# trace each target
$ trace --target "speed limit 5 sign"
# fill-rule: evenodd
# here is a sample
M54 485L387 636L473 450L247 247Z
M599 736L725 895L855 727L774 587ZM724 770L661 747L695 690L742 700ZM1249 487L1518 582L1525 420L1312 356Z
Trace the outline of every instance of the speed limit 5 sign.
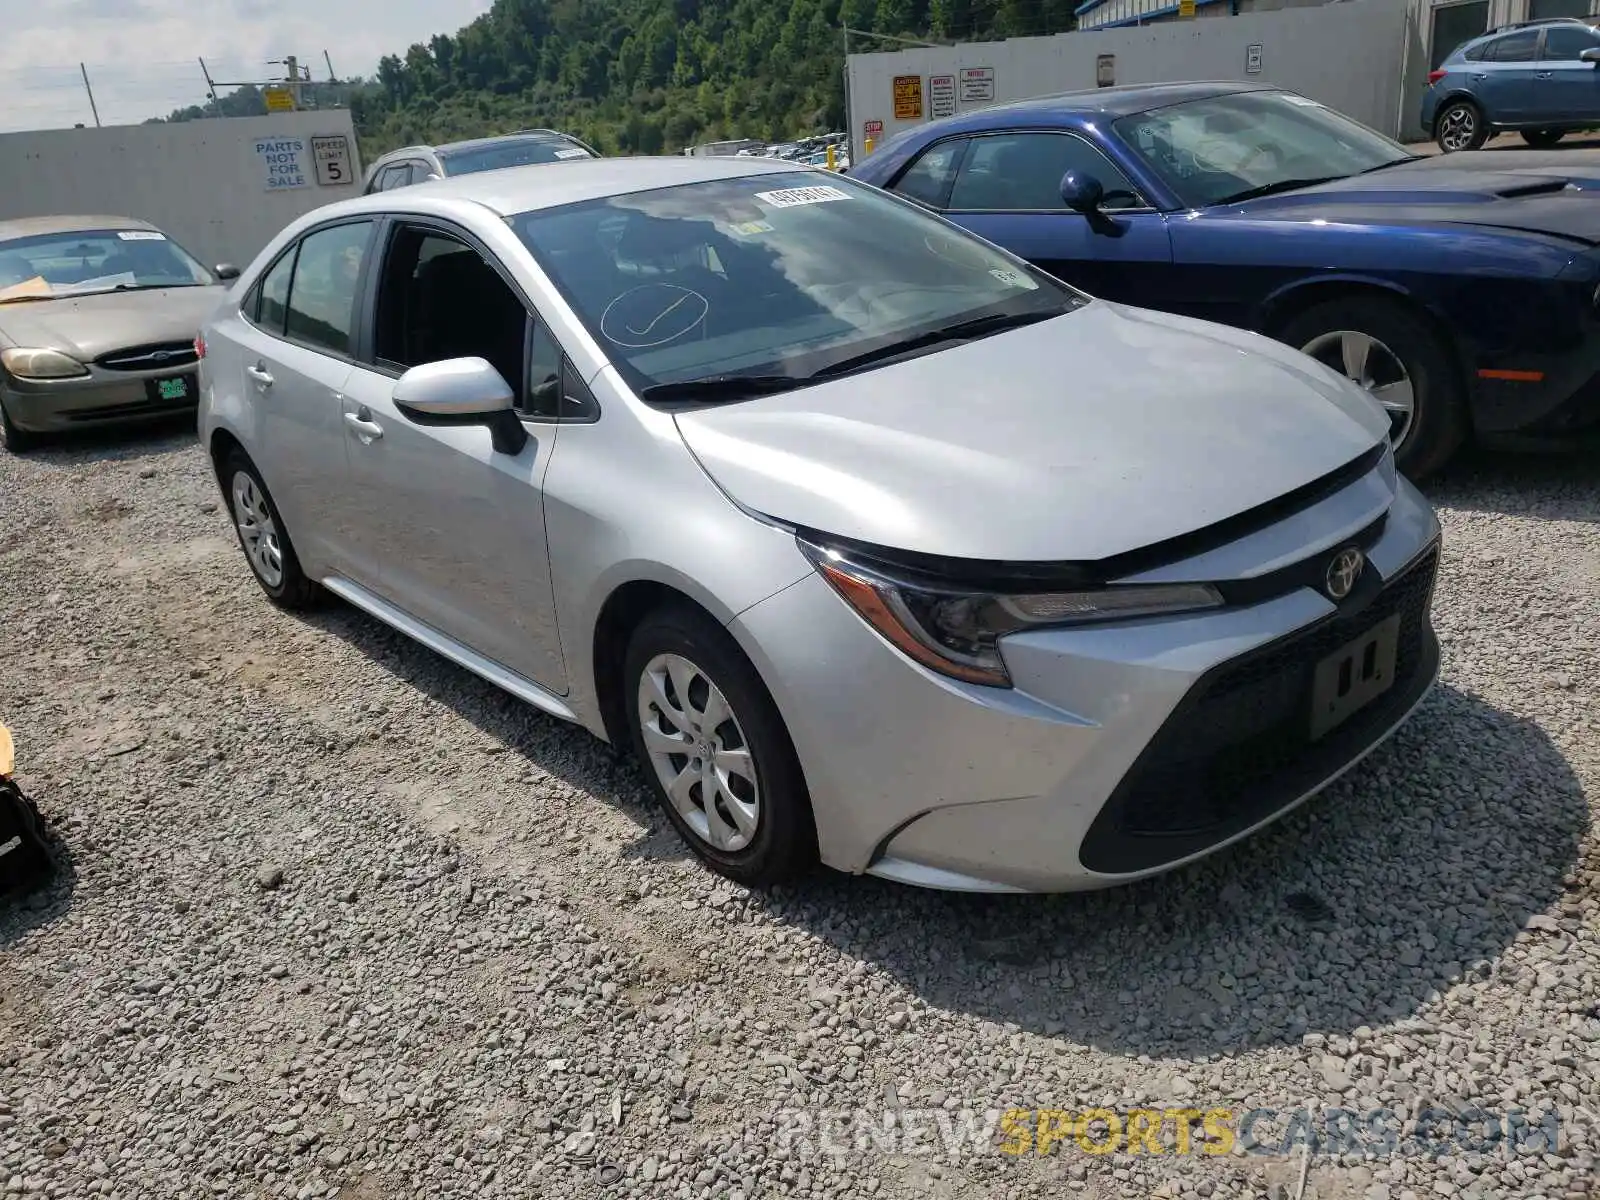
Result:
M312 136L311 141L317 183L322 186L341 186L355 183L349 138L345 135Z

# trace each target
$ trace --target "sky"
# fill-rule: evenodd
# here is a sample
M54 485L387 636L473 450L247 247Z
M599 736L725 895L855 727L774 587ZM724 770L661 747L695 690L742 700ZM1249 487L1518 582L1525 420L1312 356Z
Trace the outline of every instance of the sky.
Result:
M0 75L9 85L0 105L0 132L70 127L79 122L94 124L79 65L85 64L102 124L133 124L206 99L205 84L197 58L203 57L215 81L261 80L281 77L282 68L267 63L291 53L312 67L313 79L327 78L324 50L341 77L373 72L380 57L442 32L452 32L489 8L490 0L0 0Z

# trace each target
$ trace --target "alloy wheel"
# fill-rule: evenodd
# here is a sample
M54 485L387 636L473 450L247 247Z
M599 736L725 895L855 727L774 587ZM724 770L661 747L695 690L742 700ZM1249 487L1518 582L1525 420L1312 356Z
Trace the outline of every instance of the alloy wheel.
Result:
M1441 123L1438 139L1442 147L1448 151L1460 151L1469 147L1477 131L1476 115L1470 106L1462 104L1451 107L1445 113Z
M254 479L246 471L237 471L233 477L232 494L234 517L244 548L253 568L264 584L271 588L280 587L284 582L283 553L278 530L271 511L261 490Z
M1391 441L1398 447L1409 434L1415 422L1416 399L1413 381L1402 360L1383 342L1367 333L1349 330L1337 330L1321 334L1302 347L1302 352L1341 373L1365 389L1382 405L1391 423Z
M762 814L760 786L753 755L740 723L724 693L700 667L680 654L664 653L651 657L638 681L637 714L649 760L676 812L697 836L719 852L731 853L746 849L756 837Z

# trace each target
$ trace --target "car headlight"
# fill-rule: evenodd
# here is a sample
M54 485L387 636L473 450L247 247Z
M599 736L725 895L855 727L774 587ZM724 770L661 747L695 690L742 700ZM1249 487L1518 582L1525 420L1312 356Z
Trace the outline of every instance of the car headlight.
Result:
M1206 584L1142 585L1109 585L1075 590L1003 593L911 579L843 551L799 538L800 547L826 581L878 633L913 660L944 675L970 683L1001 687L1012 686L997 644L1003 636L1024 630L1165 615L1217 607L1224 602L1218 590Z
M14 348L0 351L0 361L8 372L17 378L43 380L77 377L89 374L88 368L79 361L60 351L40 348Z

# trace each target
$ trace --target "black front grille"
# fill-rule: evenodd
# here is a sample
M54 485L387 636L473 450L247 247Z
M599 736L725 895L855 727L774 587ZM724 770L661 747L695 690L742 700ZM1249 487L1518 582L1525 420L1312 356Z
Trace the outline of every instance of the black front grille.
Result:
M110 370L140 371L173 369L177 370L195 364L198 360L194 344L190 342L173 342L133 347L119 350L103 355L95 360L97 365Z
M1250 828L1327 779L1383 735L1426 691L1438 667L1438 645L1428 617L1439 558L1435 547L1380 589L1375 589L1319 623L1217 667L1201 678L1150 742L1093 823L1079 851L1085 868L1110 874L1144 870L1192 855ZM1317 663L1396 613L1400 619L1394 682L1390 689L1317 741L1311 738L1311 695Z

